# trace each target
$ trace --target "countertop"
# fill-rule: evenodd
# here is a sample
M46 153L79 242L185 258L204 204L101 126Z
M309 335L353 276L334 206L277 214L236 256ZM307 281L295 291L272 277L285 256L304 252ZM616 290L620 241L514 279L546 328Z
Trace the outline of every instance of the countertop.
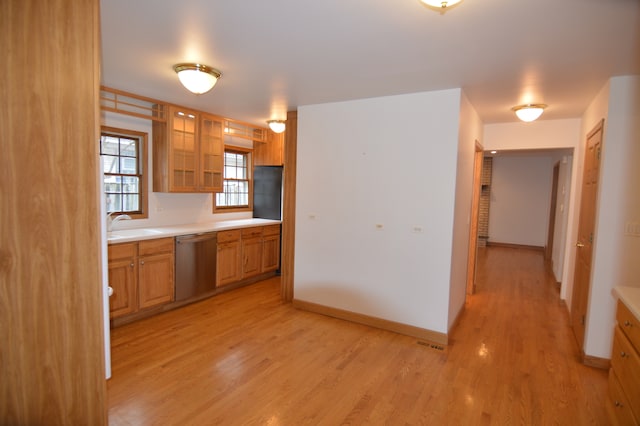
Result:
M620 286L615 286L612 291L613 295L621 300L638 320L640 320L640 287Z
M108 244L120 243L151 239L193 234L222 231L225 230L267 225L280 224L282 221L266 219L253 218L249 219L232 220L190 224L143 228L120 230L113 230L107 233L107 238Z

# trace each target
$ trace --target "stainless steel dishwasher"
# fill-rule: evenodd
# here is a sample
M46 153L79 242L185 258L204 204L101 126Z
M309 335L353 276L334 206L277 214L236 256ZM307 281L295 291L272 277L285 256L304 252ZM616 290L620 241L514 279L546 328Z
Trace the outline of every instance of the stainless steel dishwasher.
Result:
M186 235L176 237L176 271L175 294L175 301L181 301L196 298L207 293L211 293L215 290L216 278L216 270L217 240L215 232Z

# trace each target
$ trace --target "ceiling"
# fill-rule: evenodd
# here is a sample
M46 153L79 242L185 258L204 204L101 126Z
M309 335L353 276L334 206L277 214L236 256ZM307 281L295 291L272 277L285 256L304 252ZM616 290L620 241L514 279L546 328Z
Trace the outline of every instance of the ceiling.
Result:
M252 1L216 0L101 0L102 57L102 85L260 125L267 120L284 118L287 111L304 105L461 87L485 123L518 121L509 108L520 103L548 103L543 119L579 118L610 76L640 74L640 0L466 0L442 14L421 4L418 0L256 0ZM222 70L223 76L211 92L194 96L181 86L171 66L180 62L199 62Z

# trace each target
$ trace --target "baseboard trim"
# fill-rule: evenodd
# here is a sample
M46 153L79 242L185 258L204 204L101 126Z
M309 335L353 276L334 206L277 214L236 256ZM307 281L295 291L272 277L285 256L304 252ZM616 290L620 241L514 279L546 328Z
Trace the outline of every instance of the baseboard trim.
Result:
M448 343L448 335L443 333L433 331L426 329L383 319L340 309L305 301L294 299L291 303L295 308L340 319L357 323L413 337L433 343L446 346Z
M586 355L582 349L581 353L582 359L583 364L590 367L606 370L610 369L611 363L609 359Z
M525 245L506 243L497 242L493 242L487 241L487 246L490 247L514 248L522 249L526 249L542 251L544 252L544 247L539 246Z

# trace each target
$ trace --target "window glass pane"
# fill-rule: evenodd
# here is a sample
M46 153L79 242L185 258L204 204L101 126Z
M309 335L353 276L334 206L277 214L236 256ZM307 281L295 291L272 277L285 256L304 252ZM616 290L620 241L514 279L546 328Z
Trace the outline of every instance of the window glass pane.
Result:
M104 173L119 173L119 160L118 162L119 157L115 156L105 155L102 156L103 163L103 167Z
M121 206L121 195L119 194L106 194L106 208L107 212L122 211Z
M101 136L101 154L114 155L118 155L119 143L119 138L111 136Z
M139 178L137 177L131 177L123 176L122 179L122 192L125 193L131 194L132 193L138 194L140 192L139 183Z
M138 206L139 202L139 198L138 194L123 194L122 199L122 211L128 212L135 211L139 210Z
M121 176L117 176L105 175L104 178L105 188L105 192L108 193L117 193L121 192L121 188L122 178Z
M124 157L126 158L121 158L121 169L120 173L125 174L137 174L137 160L136 158L132 158Z
M120 138L120 156L137 157L137 141L132 139Z

